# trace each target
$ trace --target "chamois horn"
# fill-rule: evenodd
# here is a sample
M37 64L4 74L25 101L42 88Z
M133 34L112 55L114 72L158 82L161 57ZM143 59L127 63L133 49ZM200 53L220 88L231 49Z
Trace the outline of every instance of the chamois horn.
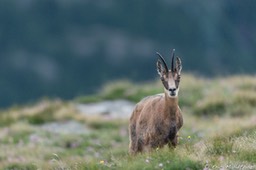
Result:
M161 60L164 65L164 67L166 71L167 72L168 72L168 68L166 63L164 59L161 55L160 53L156 52L156 53Z
M174 72L175 71L174 68L174 63L175 53L175 49L173 49L172 52L172 58L171 67L171 71Z

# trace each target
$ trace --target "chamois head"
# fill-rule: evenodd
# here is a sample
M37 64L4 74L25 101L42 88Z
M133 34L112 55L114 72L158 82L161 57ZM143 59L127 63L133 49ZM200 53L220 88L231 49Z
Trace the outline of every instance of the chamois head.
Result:
M165 92L168 96L169 97L174 98L178 96L180 79L181 75L181 71L182 67L181 63L181 59L178 57L175 57L175 50L174 48L172 52L171 69L169 70L167 65L164 59L161 55L161 54L157 52L156 54L157 54L159 58L156 64L158 73L164 86ZM173 60L176 58L176 61ZM175 62L175 66L174 63L174 61Z

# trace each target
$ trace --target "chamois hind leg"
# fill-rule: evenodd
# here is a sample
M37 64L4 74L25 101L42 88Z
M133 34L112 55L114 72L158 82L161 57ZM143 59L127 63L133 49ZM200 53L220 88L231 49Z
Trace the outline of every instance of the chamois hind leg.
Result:
M138 145L137 147L137 141L136 128L135 124L130 124L129 129L130 142L129 147L129 152L132 156L133 155L137 152L138 148L137 149Z
M152 147L149 145L144 145L142 148L142 152L151 152L152 151Z

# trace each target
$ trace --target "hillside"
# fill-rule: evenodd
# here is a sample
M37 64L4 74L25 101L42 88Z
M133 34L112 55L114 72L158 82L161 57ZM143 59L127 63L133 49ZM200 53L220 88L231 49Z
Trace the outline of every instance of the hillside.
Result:
M124 101L121 108L138 101L145 96L161 92L162 86L159 81L136 84L125 81L121 81L106 85L99 93L91 96L81 96L72 101L50 100L44 100L24 106L16 106L0 111L0 169L124 169L238 169L256 169L256 81L255 77L243 75L222 78L208 79L186 74L182 76L180 95L180 104L184 118L184 125L180 131L179 144L177 148L171 151L167 148L157 149L153 152L132 157L128 155L128 115L123 115L124 111L117 116L111 117L112 110L98 114L90 114L88 109L81 112L78 106L92 106L92 101L95 105L105 101L129 100L128 104Z

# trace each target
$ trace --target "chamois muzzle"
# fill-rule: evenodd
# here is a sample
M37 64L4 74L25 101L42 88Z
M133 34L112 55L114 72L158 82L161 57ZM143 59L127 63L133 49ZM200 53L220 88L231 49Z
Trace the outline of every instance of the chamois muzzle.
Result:
M170 96L176 96L176 88L170 88L169 90Z

